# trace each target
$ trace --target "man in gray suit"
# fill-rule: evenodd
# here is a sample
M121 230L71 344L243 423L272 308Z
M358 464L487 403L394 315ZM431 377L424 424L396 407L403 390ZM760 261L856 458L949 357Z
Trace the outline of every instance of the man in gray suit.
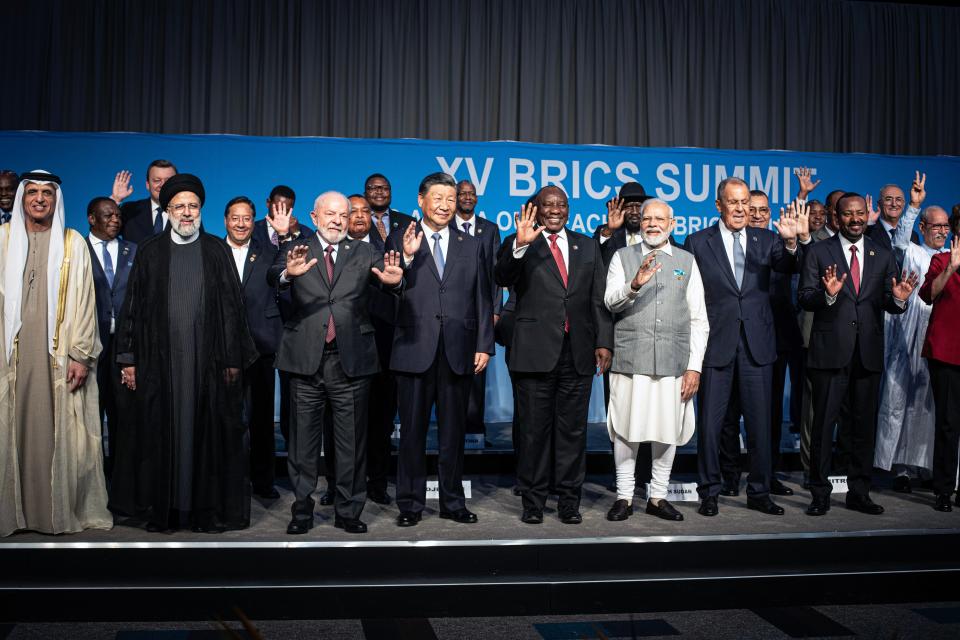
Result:
M314 502L311 496L317 484L318 464L326 409L329 405L333 421L336 468L335 526L349 533L366 533L366 526L359 518L366 500L366 426L371 377L380 370L375 339L375 329L368 312L371 283L397 293L402 288L403 274L397 253L380 254L371 244L347 239L347 224L352 204L342 193L328 192L317 197L311 217L318 231L314 237L298 239L287 252L282 245L288 241L288 215L274 214L273 224L281 242L281 251L267 275L270 284L291 288L292 316L284 323L284 332L276 359L276 367L289 373L291 413L288 472L295 496L287 534L304 534L312 527Z

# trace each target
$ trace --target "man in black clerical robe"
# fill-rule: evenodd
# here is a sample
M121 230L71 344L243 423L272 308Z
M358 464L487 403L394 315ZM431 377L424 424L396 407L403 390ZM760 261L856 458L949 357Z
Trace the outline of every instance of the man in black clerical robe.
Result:
M196 531L217 532L249 525L250 497L245 426L242 417L243 395L242 373L258 356L247 326L236 267L222 240L200 231L200 212L204 199L203 185L194 175L180 174L170 179L161 190L160 204L169 214L171 229L142 243L128 285L127 294L115 340L122 383L133 392L124 408L122 436L118 444L109 506L115 513L145 522L148 530L156 531L188 527Z

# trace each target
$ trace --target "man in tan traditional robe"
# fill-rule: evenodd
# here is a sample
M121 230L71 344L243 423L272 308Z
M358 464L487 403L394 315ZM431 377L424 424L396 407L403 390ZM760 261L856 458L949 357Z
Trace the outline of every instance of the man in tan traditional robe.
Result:
M0 537L22 529L55 534L94 528L112 528L104 477L95 365L101 347L97 331L94 287L89 254L82 235L65 227L60 179L44 171L34 171L23 175L14 202L11 223L0 228L0 298L2 302L3 350L0 360Z

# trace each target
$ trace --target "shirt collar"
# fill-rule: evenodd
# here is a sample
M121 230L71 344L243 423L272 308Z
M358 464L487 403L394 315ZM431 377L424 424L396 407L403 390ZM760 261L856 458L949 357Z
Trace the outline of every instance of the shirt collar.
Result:
M567 240L566 229L564 226L560 231L556 232L557 237L558 235L558 240L563 240L565 243ZM549 236L553 233L545 229L543 234L545 238L549 243Z
M879 219L879 223L884 227L888 234L892 231L896 229L897 227L889 225L882 217Z
M845 253L849 253L849 247L853 245L857 247L858 251L858 255L863 255L864 245L864 236L862 235L856 243L853 243L842 234L836 234L839 236L842 247Z
M250 246L252 238L248 238L248 239L245 243L238 247L233 244L228 237L225 239L229 247L233 250L248 249Z
M97 246L101 244L106 244L109 246L113 243L117 242L116 238L106 241L96 237L93 233L89 233L88 238L92 245Z
M732 238L735 231L728 228L725 223L721 219L717 223L721 233L725 239L728 238ZM743 237L745 237L747 232L745 227L739 230Z
M447 226L442 227L439 231L435 232L421 222L421 226L425 237L431 239L434 233L439 233L441 241L446 241L450 233L450 228Z
M654 248L649 245L644 241L641 242L642 254L645 255L655 250L672 256L673 253L672 246L668 238L668 240L659 246Z
M156 212L159 207L160 209L160 205L158 201L154 200L151 197L151 212ZM162 215L163 211L161 208L161 213Z

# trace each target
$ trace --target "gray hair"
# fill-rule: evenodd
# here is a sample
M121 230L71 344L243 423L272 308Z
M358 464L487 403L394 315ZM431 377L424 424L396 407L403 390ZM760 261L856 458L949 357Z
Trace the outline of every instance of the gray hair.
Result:
M949 217L948 212L942 207L938 205L931 205L926 207L922 210L920 214L920 221L926 224L928 221L928 217L932 212L937 211L942 211L945 216Z
M735 176L724 178L717 186L717 200L721 200L725 189L730 184L741 185L745 187L749 190L749 186L742 178Z
M674 218L674 212L672 208L669 204L662 200L657 198L650 198L643 202L640 209L641 218L649 205L654 204L658 204L662 205L666 207L670 218Z
M313 210L316 212L320 210L323 203L329 199L334 198L338 198L344 201L347 205L347 214L349 215L352 211L352 205L349 199L341 192L330 190L322 193L315 198Z

